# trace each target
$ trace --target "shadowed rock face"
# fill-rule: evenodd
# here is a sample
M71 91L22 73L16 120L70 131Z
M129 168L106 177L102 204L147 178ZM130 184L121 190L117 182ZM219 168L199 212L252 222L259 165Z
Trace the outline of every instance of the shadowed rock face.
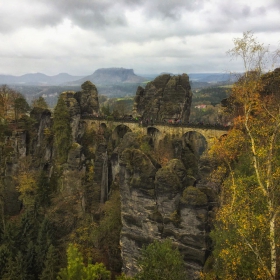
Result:
M76 142L79 132L79 124L81 115L86 114L95 115L99 115L99 109L98 92L96 86L89 81L85 81L81 86L83 91L77 92L69 91L61 93L61 95L65 102L69 110L71 118L71 123L73 142Z
M75 93L75 97L79 103L80 104L81 112L90 114L94 114L94 115L99 113L99 112L98 92L96 86L89 81L86 81L81 85L82 91Z
M153 81L148 83L145 88L145 89L139 86L137 90L135 99L134 100L134 113L135 115L143 117L144 119L148 118L152 118L157 120L161 120L175 118L181 119L183 122L187 122L189 119L191 102L192 100L192 94L188 75L184 74L176 76L172 76L168 74L165 74L158 77Z
M197 188L190 186L187 171L183 163L180 159L172 159L163 167L156 166L147 155L138 149L133 133L127 133L124 137L119 147L115 149L111 159L114 175L119 174L119 180L121 200L121 204L122 228L120 241L124 272L131 276L135 275L138 270L137 261L139 258L141 248L155 240L170 238L179 249L184 257L186 268L189 275L189 279L198 279L198 272L202 269L207 255L207 246L208 235L206 230L208 221L208 198L205 193Z

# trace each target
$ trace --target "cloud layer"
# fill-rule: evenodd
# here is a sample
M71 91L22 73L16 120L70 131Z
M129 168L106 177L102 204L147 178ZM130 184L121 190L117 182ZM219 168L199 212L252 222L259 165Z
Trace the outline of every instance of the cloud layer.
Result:
M244 0L196 0L192 1L180 0L115 0L10 0L0 4L0 74L10 74L19 75L32 72L41 72L52 75L62 72L78 75L87 75L102 67L120 67L133 68L138 74L168 72L178 73L240 71L241 67L240 61L230 61L225 52L233 46L232 39L236 37L241 37L244 31L252 30L260 42L271 45L271 49L278 47L280 36L280 5L278 0L255 0L251 3Z

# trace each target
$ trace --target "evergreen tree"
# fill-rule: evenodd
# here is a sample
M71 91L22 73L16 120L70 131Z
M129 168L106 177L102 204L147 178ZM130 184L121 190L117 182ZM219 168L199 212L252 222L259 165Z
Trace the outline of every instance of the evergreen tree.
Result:
M0 278L1 280L3 276L7 267L9 258L11 257L11 253L7 247L6 245L1 245L0 248Z
M36 249L36 263L37 271L38 275L42 273L44 262L46 259L49 248L51 246L52 242L52 231L51 226L47 218L45 218L41 224L39 230L37 240Z
M23 255L19 250L15 258L9 257L7 264L6 271L2 279L5 280L17 279L18 280L29 280L29 278L27 272L27 265L26 260Z
M58 265L59 261L57 252L54 246L52 245L50 245L47 252L45 260L43 265L43 269L40 277L38 278L41 280L53 280L57 279L58 269L59 271Z
M54 119L53 128L55 139L55 144L57 152L58 158L58 162L61 164L66 162L67 160L68 152L70 148L72 142L70 121L71 121L70 114L66 104L62 96L60 96L58 100L58 102L54 110Z
M28 244L26 251L26 254L23 256L25 260L26 264L26 271L29 280L33 280L37 279L36 266L36 256L35 247L32 241L31 240Z
M15 120L19 120L18 119L20 115L25 113L29 111L30 109L29 105L26 100L24 96L20 94L19 95L14 101L14 106Z
M7 221L5 229L2 235L2 245L3 243L7 247L10 252L12 256L16 254L20 246L21 242L21 234L20 227L17 221Z
M50 206L51 200L51 191L50 184L48 178L48 177L45 171L41 171L41 172L38 178L37 183L38 187L37 192L37 199L40 206L44 208Z
M48 105L44 98L41 96L38 98L33 100L32 103L32 107L36 107L44 109L48 109Z

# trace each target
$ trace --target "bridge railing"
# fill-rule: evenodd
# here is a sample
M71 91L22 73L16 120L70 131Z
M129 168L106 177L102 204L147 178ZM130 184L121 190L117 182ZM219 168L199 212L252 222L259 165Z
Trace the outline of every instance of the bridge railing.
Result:
M146 127L150 127L158 125L164 126L175 127L187 127L205 129L226 130L230 130L231 126L219 124L219 123L212 124L199 122L198 123L190 122L186 123L182 122L176 122L160 121L162 122L156 121L145 121L132 118L114 118L110 116L106 117L102 116L97 116L99 117L92 115L87 114L89 115L83 115L82 114L81 119L86 119L102 121L110 122L131 123L137 123L140 125L138 126Z

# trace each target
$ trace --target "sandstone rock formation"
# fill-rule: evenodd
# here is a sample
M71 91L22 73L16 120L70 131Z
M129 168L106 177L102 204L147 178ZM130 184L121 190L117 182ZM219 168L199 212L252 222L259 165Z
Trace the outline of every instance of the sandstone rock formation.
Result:
M99 115L99 109L98 92L95 85L89 81L85 81L81 86L83 91L77 92L71 91L61 92L61 96L64 100L69 110L71 118L71 123L73 142L77 141L79 130L79 124L81 115Z
M198 279L198 273L203 267L208 251L208 197L203 191L191 185L195 182L189 174L180 158L170 160L165 167L156 166L154 161L139 149L139 145L136 134L130 132L124 135L123 140L113 153L111 159L114 180L119 177L120 190L122 206L121 210L122 222L121 240L120 239L124 273L130 275L134 275L138 272L137 262L142 246L150 243L156 239L170 238L174 244L178 247L184 257L187 272L188 272L190 279Z
M51 162L52 156L52 152L53 148L51 142L51 128L52 126L51 111L47 109L37 108L33 108L33 109L30 114L31 118L35 119L36 120L35 129L36 136L32 138L32 143L30 143L30 152L34 157L38 156L43 160L41 164L45 164Z
M99 113L99 108L98 93L97 89L95 85L89 81L86 81L81 85L82 91L76 93L75 96L80 106L81 112L83 112L83 114L91 114L95 115Z
M182 120L182 122L188 122L190 113L190 107L192 99L192 94L188 75L184 74L176 76L172 76L168 74L163 74L151 82L146 85L145 89L139 86L137 90L136 95L134 101L134 115L142 117L144 119L149 118L153 118L153 120L165 120L177 118Z

